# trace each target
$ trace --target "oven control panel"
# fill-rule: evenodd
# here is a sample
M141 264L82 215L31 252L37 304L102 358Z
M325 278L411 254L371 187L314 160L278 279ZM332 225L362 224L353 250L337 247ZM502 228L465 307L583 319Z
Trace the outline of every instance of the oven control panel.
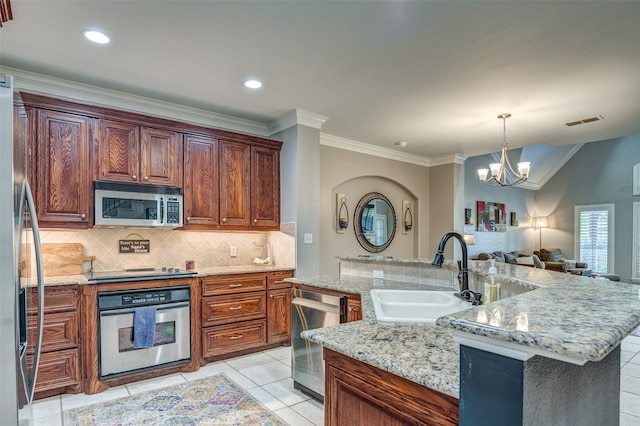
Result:
M140 306L159 305L169 303L190 302L190 287L186 286L184 287L172 287L136 290L116 291L98 292L98 310L101 311L122 308L130 308L134 306Z
M171 293L168 291L161 291L159 292L140 293L136 293L129 295L122 295L122 305L125 306L129 305L148 304L169 301L171 301Z

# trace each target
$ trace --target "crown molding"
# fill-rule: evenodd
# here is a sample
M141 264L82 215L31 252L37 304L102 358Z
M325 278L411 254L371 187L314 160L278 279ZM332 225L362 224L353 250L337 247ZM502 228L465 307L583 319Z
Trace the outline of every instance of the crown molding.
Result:
M355 152L404 162L429 167L430 165L430 158L400 152L386 148L379 147L374 145L360 142L332 135L321 133L320 136L320 144L323 145Z
M466 157L456 153L454 154L450 154L442 156L431 158L430 163L430 167L449 164L457 164L462 165L465 163Z
M48 76L41 74L5 67L0 68L2 73L14 76L14 85L17 89L60 98L67 100L103 106L175 120L202 126L216 128L265 137L269 136L267 124L225 115L213 112L135 95Z
M317 129L320 129L328 119L328 117L299 109L295 109L268 123L267 128L270 136L274 134L296 125L301 125Z

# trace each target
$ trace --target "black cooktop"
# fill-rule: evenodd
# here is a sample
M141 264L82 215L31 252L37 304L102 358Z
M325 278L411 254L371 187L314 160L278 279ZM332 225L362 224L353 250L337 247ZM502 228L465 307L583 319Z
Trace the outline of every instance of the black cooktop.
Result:
M171 268L163 267L161 268L140 268L109 271L97 271L86 273L89 283L103 283L148 280L186 278L195 276L198 273L194 271L187 271L176 268Z

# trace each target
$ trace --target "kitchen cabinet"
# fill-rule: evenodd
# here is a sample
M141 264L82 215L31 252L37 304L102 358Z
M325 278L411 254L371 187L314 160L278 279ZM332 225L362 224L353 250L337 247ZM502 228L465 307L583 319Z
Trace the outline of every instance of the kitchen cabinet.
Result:
M182 161L183 157L182 142L182 135L174 131L141 126L131 123L103 119L99 121L96 141L98 154L98 179L119 182L150 184L182 187Z
M90 118L70 113L39 109L35 114L35 122L32 127L35 131L35 144L32 148L35 157L31 163L35 172L35 200L39 223L42 228L89 228L93 221L93 208L92 185L89 168L91 155L90 144Z
M218 142L217 138L187 134L184 138L184 185L184 229L209 229L217 227L219 223L219 181L220 175L218 153Z
M326 390L324 398L325 425L334 426L349 424L383 424L391 426L411 425L452 426L458 424L459 415L458 402L456 398L441 393L331 350L324 348L324 356L326 371Z
M271 272L267 277L267 292L268 296L267 301L267 343L272 344L277 343L290 344L291 338L291 283L282 280L294 276L292 271Z
M66 393L81 393L80 335L79 330L80 320L79 295L78 286L58 286L45 288L45 299L41 355L35 390L35 398L38 399ZM27 315L28 331L30 341L35 342L36 336L37 309L38 297L36 289L31 287ZM30 346L27 355L31 363L34 347Z
M280 178L279 157L280 151L275 149L253 146L251 150L252 159L251 164L251 227L264 227L272 229L278 229L280 224Z
M262 346L266 344L266 283L265 274L244 274L206 277L201 280L202 286L202 358L217 357L226 354Z
M220 140L220 226L234 228L270 229L279 229L280 219L280 188L279 149L250 145L243 143L227 140Z
M220 140L220 221L222 226L246 228L250 227L250 175L251 157L250 155L251 147L246 144L224 140Z
M293 271L278 271L269 273L253 273L209 276L201 279L201 290L202 298L200 322L202 326L201 342L203 363L210 361L228 357L232 354L246 353L280 345L288 345L290 341L291 317L291 295L290 284L282 280L293 275Z

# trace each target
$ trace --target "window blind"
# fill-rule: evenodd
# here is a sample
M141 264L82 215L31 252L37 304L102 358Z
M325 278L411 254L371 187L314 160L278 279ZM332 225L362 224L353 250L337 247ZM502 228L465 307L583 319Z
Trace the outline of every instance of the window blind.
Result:
M611 259L613 258L613 205L603 205L601 206L580 206L576 208L576 220L577 228L576 232L577 244L577 260L588 263L590 269L595 272L608 273L613 273L613 267Z

